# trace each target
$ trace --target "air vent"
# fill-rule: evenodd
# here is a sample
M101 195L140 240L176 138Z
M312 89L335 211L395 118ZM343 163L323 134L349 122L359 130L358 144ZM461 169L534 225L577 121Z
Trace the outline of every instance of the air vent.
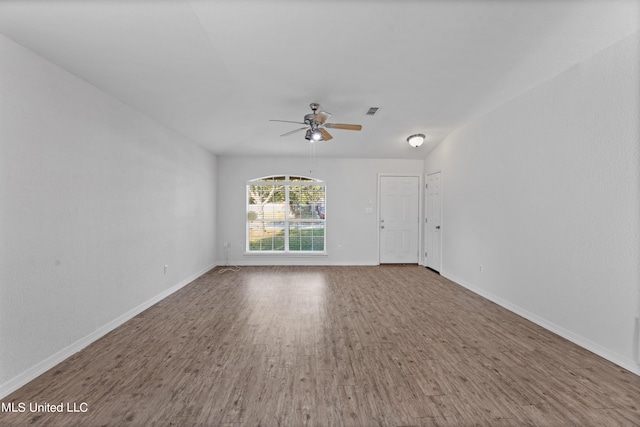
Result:
M376 112L380 109L377 107L370 107L366 114L372 116L376 114Z

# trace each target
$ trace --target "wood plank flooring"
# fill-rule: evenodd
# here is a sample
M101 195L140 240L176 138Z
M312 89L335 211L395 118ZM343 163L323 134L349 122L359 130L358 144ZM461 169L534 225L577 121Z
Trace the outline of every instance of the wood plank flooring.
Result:
M640 378L478 296L424 268L416 266L383 266L375 267L244 267L241 271L218 274L215 269L154 306L1 401L27 404L25 413L0 413L0 425L95 426L103 425L258 426L632 426L640 425ZM86 413L29 412L29 404L86 403Z

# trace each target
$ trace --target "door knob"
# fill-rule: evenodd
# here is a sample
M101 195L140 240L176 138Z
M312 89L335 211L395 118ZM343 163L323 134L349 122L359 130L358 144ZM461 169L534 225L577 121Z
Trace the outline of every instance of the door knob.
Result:
M383 229L385 228L383 224L380 228Z
M436 226L435 228L439 230L440 228L440 226Z

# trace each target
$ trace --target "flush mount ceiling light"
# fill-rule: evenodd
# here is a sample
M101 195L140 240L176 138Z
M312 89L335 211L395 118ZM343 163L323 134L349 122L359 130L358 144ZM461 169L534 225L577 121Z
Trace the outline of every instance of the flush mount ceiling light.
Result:
M424 143L425 135L423 134L415 134L410 136L406 139L411 146L416 148L422 145L423 141Z

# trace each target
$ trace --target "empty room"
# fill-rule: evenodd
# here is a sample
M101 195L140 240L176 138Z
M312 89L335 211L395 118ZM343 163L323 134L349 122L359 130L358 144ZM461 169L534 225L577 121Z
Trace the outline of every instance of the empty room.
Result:
M449 0L328 0L160 0L0 0L0 425L81 426L640 426L640 0Z

